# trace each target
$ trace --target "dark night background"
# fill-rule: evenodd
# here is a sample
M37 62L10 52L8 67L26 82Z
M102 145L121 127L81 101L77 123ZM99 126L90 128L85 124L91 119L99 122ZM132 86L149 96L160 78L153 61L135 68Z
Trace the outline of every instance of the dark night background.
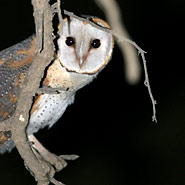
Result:
M64 183L68 185L175 185L181 185L185 184L185 84L184 65L185 4L185 0L157 0L153 1L141 0L118 0L122 11L123 18L129 32L138 45L147 52L146 56L151 86L153 91L154 96L158 103L157 108L157 114L158 124L152 123L152 107L146 87L143 85L144 79L143 75L139 84L135 86L128 85L125 80L123 71L124 67L122 58L119 49L115 46L113 58L106 68L101 72L95 81L78 92L74 104L68 108L66 112L59 122L49 130L47 129L41 130L37 135L40 141L51 151L57 154L76 154L81 155L79 159L75 161L69 162L67 167L61 172L57 173L56 178ZM26 38L34 32L34 24L32 14L32 7L30 1L18 0L9 1L5 0L1 0L0 5L0 18L1 22L0 37L0 50L1 50ZM0 185L35 185L36 183L25 168L22 160L16 150L11 153L0 156ZM65 9L79 14L94 15L104 18L103 14L96 6L92 0L78 0L74 1L70 0L65 0Z

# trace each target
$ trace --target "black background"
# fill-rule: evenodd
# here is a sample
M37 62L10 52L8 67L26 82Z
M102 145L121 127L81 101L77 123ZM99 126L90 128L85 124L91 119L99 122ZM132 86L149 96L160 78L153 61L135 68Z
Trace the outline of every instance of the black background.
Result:
M37 135L40 141L51 151L57 154L76 154L81 155L79 159L69 163L66 169L56 175L56 178L69 185L176 185L183 185L185 182L185 87L184 62L185 0L154 0L150 1L144 0L118 0L122 11L123 18L129 32L138 45L147 52L146 56L150 81L154 96L158 103L157 108L157 114L158 124L152 123L152 107L146 87L143 85L144 79L143 75L139 84L135 86L131 86L127 84L124 78L124 63L119 50L116 45L112 60L104 70L100 73L95 81L78 92L74 104L68 108L61 120L50 129L43 129ZM9 1L5 0L1 0L0 5L0 19L1 23L0 36L0 50L1 50L26 38L34 32L34 24L32 14L32 7L30 1L18 0ZM12 153L0 156L0 185L34 185L36 183L24 166L23 162L15 148ZM96 6L92 0L79 0L75 1L69 0L65 2L65 8L78 14L93 15L104 18L103 14Z

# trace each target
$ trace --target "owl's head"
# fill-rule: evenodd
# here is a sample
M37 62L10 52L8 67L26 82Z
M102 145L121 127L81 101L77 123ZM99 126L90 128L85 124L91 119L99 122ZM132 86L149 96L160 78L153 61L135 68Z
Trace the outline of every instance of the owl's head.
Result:
M94 74L101 70L108 62L110 60L114 43L113 38L111 34L98 29L94 27L85 21L81 21L75 18L70 18L70 20L66 19L62 29L59 33L60 37L58 40L58 45L59 49L58 54L61 64L66 70L78 73L90 74ZM108 24L102 20L98 18L92 18L93 22L99 25L104 27L109 28Z

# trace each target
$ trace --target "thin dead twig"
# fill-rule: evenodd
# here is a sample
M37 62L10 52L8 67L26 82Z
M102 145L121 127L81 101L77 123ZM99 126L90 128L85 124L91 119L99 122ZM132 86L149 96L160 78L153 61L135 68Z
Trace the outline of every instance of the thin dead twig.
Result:
M46 86L42 86L44 87L38 89L37 94L56 94L60 93L64 91L67 91L66 87L65 89L63 88L55 88Z
M62 29L64 22L64 17L62 17L61 4L61 0L57 0L57 4L56 2L57 7L57 11L58 15L59 23Z
M152 100L153 112L152 121L156 122L157 123L156 113L156 109L155 106L157 103L152 94L151 88L150 86L148 74L147 69L146 61L144 53L142 51L141 55L143 62L144 69L145 75L145 79L144 83L148 89L148 92L150 96L151 102Z

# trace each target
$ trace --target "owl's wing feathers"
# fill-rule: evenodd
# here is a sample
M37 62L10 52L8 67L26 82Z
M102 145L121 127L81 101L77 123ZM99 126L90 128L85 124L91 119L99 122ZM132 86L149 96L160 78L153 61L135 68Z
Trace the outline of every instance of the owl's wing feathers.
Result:
M19 86L20 84L24 79L25 74L33 60L34 55L36 46L36 41L35 36L32 36L27 39L19 43L0 52L0 121L6 120L7 119L13 115L14 111L15 111L19 93Z
M25 74L33 60L34 55L36 46L36 40L34 35L32 36L31 36L25 40L19 43L0 52L0 122L7 119L11 117L15 111L19 94L19 86L20 84L24 79ZM11 131L5 132L0 131L0 153L4 153L6 151L11 151L14 146L14 145L13 141L9 138L11 138Z

